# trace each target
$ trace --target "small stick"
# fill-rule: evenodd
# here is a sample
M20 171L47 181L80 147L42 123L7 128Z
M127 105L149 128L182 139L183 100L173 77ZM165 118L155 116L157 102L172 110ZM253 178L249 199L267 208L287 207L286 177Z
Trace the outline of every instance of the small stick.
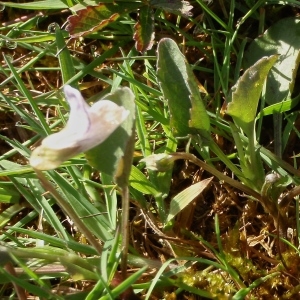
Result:
M24 289L14 282L12 282L13 285L16 292L17 296L19 300L25 300L27 299L26 294ZM7 262L4 267L5 270L11 275L15 277L17 277L16 271L15 270L11 262Z

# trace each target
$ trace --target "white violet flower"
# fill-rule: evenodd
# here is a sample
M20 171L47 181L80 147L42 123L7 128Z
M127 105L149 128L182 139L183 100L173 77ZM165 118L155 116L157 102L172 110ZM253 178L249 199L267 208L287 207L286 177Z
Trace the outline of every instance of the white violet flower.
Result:
M30 160L30 165L34 168L40 170L49 170L57 168L60 164L74 156L87 151L102 143L116 130L129 115L129 111L109 100L101 100L90 106L86 103L81 94L78 90L66 85L64 89L65 96L70 106L70 110L69 119L65 128L59 132L50 135L43 140L40 146L33 151Z

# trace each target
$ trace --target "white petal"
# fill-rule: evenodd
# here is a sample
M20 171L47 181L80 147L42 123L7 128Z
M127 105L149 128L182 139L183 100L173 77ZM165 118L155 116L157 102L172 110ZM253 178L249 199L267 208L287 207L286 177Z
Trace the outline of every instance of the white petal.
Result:
M67 125L68 129L73 132L79 134L83 134L87 131L90 126L90 122L88 112L90 108L90 107L86 102L79 91L76 89L68 85L64 85L64 91L67 102L68 101L70 108L70 112L69 119Z
M59 151L52 148L49 148L43 145L41 145L35 149L32 153L29 162L32 167L39 170L51 170L56 168L60 165L65 161L74 156L78 154L78 148L74 147L75 148L68 148L60 149Z
M82 137L80 144L81 151L84 152L100 144L110 136L123 122L129 115L129 111L123 107L119 106L113 102L108 100L100 100L92 106L89 110L89 117L91 124L91 126L84 137Z
M57 168L61 163L78 154L89 150L100 144L110 136L122 123L129 116L129 111L109 100L100 100L91 107L86 103L78 90L66 85L64 89L65 94L70 106L70 115L66 127L59 132L48 136L42 142L40 146L33 151L30 160L31 166L37 169L46 170Z

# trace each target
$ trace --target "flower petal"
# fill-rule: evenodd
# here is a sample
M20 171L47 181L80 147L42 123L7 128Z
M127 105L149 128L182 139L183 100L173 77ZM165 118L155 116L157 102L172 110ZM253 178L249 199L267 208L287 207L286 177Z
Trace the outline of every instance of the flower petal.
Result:
M73 130L73 131L78 133L76 134L83 134L87 131L90 126L90 122L88 112L90 108L90 107L86 102L79 91L76 89L68 85L64 85L64 91L66 99L67 100L70 107L70 114L68 122L66 127L67 127L69 131Z
M56 168L64 161L82 152L85 152L100 144L110 136L121 124L129 116L129 111L109 100L101 100L97 102L91 107L84 100L79 91L69 86L65 86L64 91L68 102L70 106L70 115L66 127L59 132L48 136L42 142L40 146L33 151L30 160L31 167L41 170L48 170Z
M81 152L84 152L100 144L105 140L112 134L129 115L129 111L123 107L119 106L113 102L108 100L100 100L91 107L88 114L91 124L84 137L80 137L80 142Z

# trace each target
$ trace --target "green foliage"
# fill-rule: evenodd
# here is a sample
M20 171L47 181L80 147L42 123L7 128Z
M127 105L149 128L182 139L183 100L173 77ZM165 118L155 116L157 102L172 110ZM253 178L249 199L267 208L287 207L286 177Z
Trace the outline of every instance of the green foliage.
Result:
M105 96L105 100L109 100L123 107L130 112L129 116L126 119L112 134L111 136L98 146L86 152L86 156L89 163L94 167L100 171L112 176L116 175L117 169L121 167L119 166L121 158L125 155L126 148L129 142L131 137L134 133L135 109L134 96L130 89L126 88L122 88L115 91L115 92ZM129 153L129 156L126 157L129 158L133 155Z
M253 186L260 190L264 181L264 173L262 163L256 149L256 142L255 119L257 112L258 104L263 86L269 71L277 60L277 56L273 54L273 56L262 58L247 70L244 73L238 81L235 86L232 87L232 100L228 105L227 112L233 119L239 130L242 130L248 138L248 144L244 150L238 148L241 165L242 170ZM236 144L240 146L239 136L235 135Z
M134 27L135 31L133 38L136 42L136 49L142 53L151 49L154 41L154 20L153 8L159 8L166 11L182 15L187 17L191 15L189 11L193 8L185 1L179 0L171 1L174 3L159 1L142 1L131 2L115 1L112 3L100 3L89 1L86 4L91 5L86 7L76 6L72 8L77 14L68 18L68 23L67 30L73 38L89 35L98 31L106 27L117 20L121 17L135 11L139 11L139 20ZM85 4L84 0L80 5Z
M210 141L210 122L203 102L201 98L192 72L189 65L180 51L176 43L170 39L162 39L158 46L157 75L164 97L168 102L170 110L170 125L173 130L175 135L180 136L185 136L189 134L199 134L202 139Z
M136 49L140 52L144 53L146 50L150 50L152 48L154 40L154 17L152 11L152 10L149 6L145 6L140 9L139 18L139 22L135 24L134 29L135 27L135 32L133 38L136 42Z
M26 298L25 291L33 296L45 299L134 299L138 293L147 299L154 296L158 299L196 297L212 299L256 299L273 295L279 299L291 299L298 296L299 286L295 278L299 278L298 262L299 218L299 162L293 152L300 151L296 142L300 136L297 122L298 88L295 82L299 61L298 18L280 20L282 15L299 13L296 6L291 8L279 1L232 1L102 1L46 0L23 3L0 2L6 9L1 30L0 43L4 58L0 67L0 116L2 120L0 168L1 283L0 297ZM60 88L69 83L83 92L88 103L104 98L113 101L130 111L130 116L107 141L87 153L69 159L55 170L36 175L27 163L31 153L47 135L62 130L69 118L69 109ZM272 153L273 132L265 116L284 113L284 160ZM148 156L158 159L148 171L144 166ZM129 231L131 236L129 250L124 245ZM272 100L269 86L276 90ZM297 0L283 3L297 6ZM68 8L74 13L67 21ZM247 47L247 41L260 35ZM262 28L274 24L263 34ZM69 33L61 24L68 24ZM191 3L196 16L191 15ZM156 269L155 275L147 271ZM225 110L229 116L223 117Z
M0 190L0 202L3 203L8 203L15 204L19 202L20 198L20 194L9 187L1 187Z
M209 178L209 179L204 180L197 183L187 188L183 191L175 196L172 200L170 204L170 209L166 221L167 222L171 221L175 216L191 203L198 195L202 193L205 188L209 185L212 179L213 178Z
M4 2L0 2L0 4L4 5L8 7L12 7L16 8L25 9L40 10L47 9L51 10L53 9L55 10L60 9L64 9L68 8L68 5L64 2L66 1L56 0L43 0L41 1L36 1L25 3Z
M265 89L263 93L263 98L266 103L270 105L285 101L291 98L294 90L295 80L300 61L299 56L300 43L299 40L293 37L300 35L300 22L299 18L285 18L277 22L267 30L265 31L263 35L255 39L250 45L248 49L245 53L244 62L245 67L249 67L263 56L272 54L279 55L279 58L272 68L268 76ZM275 153L281 156L283 151L282 138L282 119L280 114L274 113L274 127Z
M165 10L165 11L173 13L182 15L187 17L191 16L191 12L190 11L193 7L190 5L188 1L184 1L180 0L171 1L161 0L163 1L157 0L150 0L149 3L152 6Z
M274 56L266 57L262 58L253 65L247 69L232 89L232 100L228 105L227 112L233 119L239 128L249 137L253 135L255 131L255 119L257 112L258 104L263 87L265 81L270 70L275 63L278 58L275 54Z
M278 21L266 31L265 31L263 35L255 39L249 46L249 47L245 53L244 62L245 67L248 68L264 56L279 55L277 62L273 66L268 76L264 98L267 104L271 105L285 100L292 97L291 96L294 89L295 79L299 64L299 57L300 41L294 37L300 35L300 19L296 18L287 18Z
M100 30L107 26L111 23L116 21L122 14L131 12L136 10L140 7L140 3L120 3L116 4L99 4L96 6L90 6L82 10L78 11L76 15L70 16L68 19L68 25L66 29L70 32L71 37L76 38L87 35Z

